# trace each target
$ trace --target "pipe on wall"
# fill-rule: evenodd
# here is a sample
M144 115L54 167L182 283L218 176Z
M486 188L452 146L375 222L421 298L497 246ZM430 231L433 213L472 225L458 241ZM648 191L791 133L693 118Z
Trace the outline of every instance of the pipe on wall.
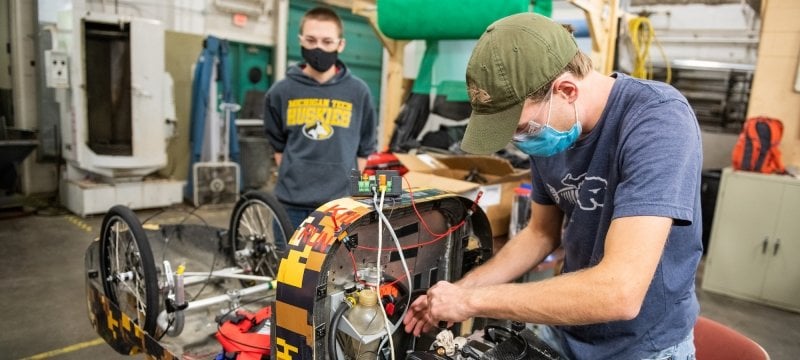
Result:
M282 80L285 76L287 64L287 39L289 15L289 0L275 0L275 8L276 18L275 25L274 68L274 81Z
M24 0L11 0L9 4L10 26L9 38L11 47L11 64L12 100L15 114L13 127L28 130L34 130L38 128L38 110L36 105L37 91L36 87L38 66L36 62L37 16L37 7L36 2ZM55 192L57 186L56 164L39 163L35 152L20 165L21 189L24 194Z

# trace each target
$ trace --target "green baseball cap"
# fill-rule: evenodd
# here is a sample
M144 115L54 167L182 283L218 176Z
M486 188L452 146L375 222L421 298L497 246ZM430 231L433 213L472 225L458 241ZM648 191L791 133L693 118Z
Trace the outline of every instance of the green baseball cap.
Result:
M532 13L520 13L503 18L489 25L476 44L467 66L466 80L472 111L461 145L464 151L476 154L491 154L505 147L512 138L520 117L525 99L555 79L579 51L573 35L561 25L544 16Z

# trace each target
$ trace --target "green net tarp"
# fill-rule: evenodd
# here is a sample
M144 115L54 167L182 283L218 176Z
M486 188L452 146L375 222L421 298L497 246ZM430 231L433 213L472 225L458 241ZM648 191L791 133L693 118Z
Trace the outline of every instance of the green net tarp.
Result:
M417 76L412 89L412 93L425 94L429 94L432 87L432 75L434 64L438 56L438 42L434 41L426 41L426 45L425 52L422 59Z
M456 39L477 39L492 22L508 15L529 11L530 0L435 0L377 0L378 25L382 33L391 38L398 39L424 39L433 40Z

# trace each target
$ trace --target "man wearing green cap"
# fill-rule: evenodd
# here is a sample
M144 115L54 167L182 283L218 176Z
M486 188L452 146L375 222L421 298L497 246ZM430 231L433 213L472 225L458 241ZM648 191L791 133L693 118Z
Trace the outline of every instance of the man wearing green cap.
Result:
M695 272L702 253L699 189L702 160L699 126L687 100L675 89L663 83L635 79L620 73L607 76L592 70L590 59L579 51L571 35L563 27L542 16L529 13L506 17L489 26L477 43L467 67L467 84L473 111L461 146L467 153L490 154L511 143L531 157L532 181L532 216L528 226L505 245L493 258L455 283L440 281L414 302L404 320L406 331L417 334L434 328L439 321L458 322L473 317L507 319L537 324L539 335L567 358L616 359L691 359L694 354L692 331L699 309L694 286ZM530 270L560 245L565 249L564 274L544 281L520 284L511 282Z

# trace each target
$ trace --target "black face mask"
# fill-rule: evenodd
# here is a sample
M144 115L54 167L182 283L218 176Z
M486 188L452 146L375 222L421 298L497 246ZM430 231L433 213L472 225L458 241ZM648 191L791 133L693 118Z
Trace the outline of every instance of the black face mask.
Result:
M301 54L304 60L314 69L319 72L324 72L331 68L336 63L338 56L338 52L336 51L327 52L319 48L307 49L305 47L301 47Z

